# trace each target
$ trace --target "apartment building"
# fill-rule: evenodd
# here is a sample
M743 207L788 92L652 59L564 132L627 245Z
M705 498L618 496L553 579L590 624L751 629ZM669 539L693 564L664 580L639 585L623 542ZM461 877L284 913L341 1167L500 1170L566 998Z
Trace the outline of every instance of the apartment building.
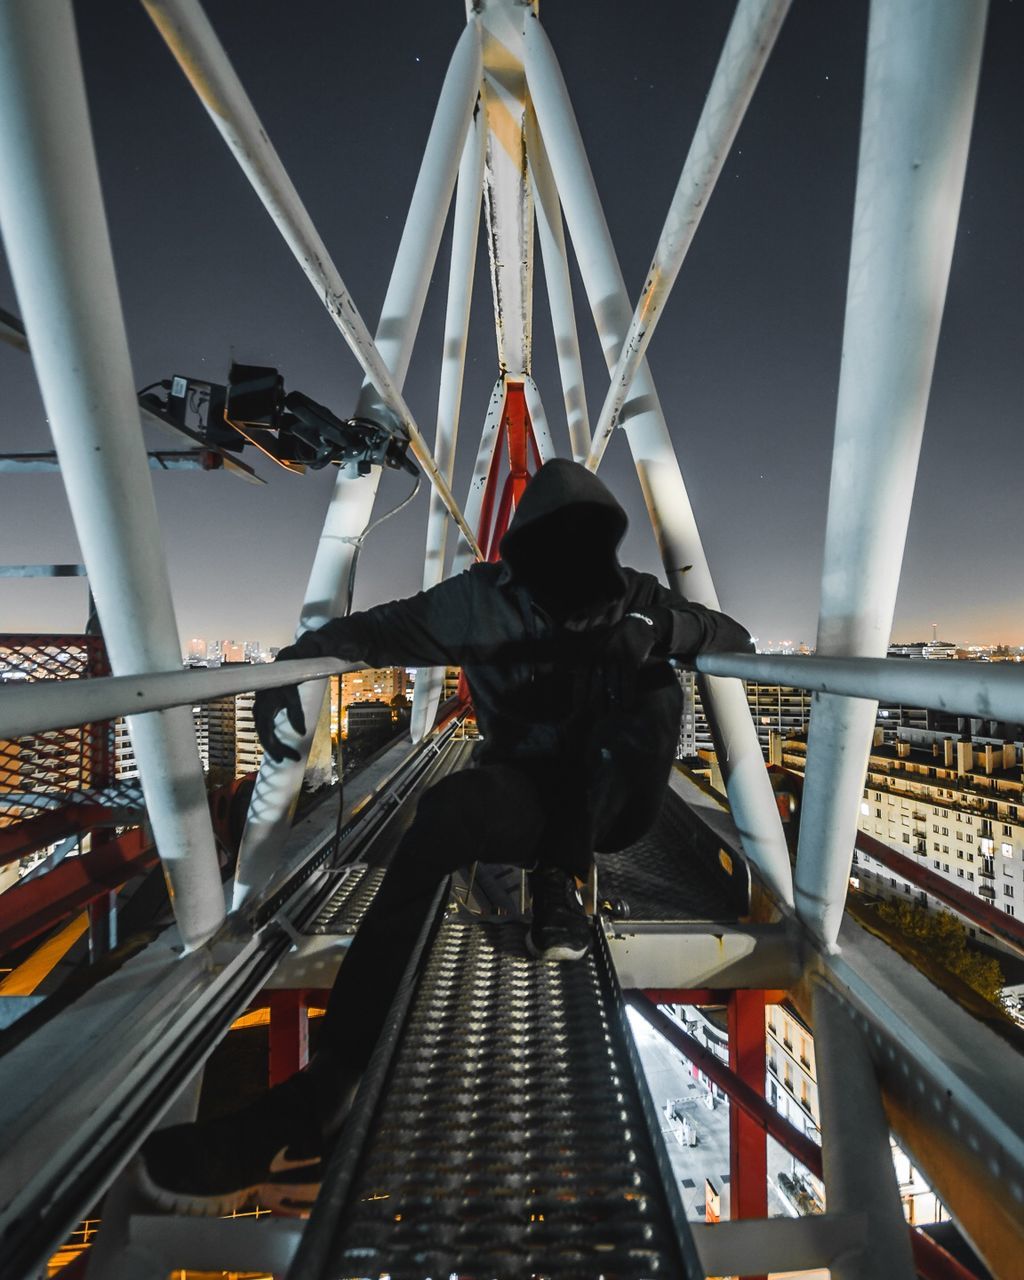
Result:
M798 735L806 730L809 723L813 695L807 691L771 683L750 681L744 683L748 704L762 750L767 758L772 735ZM714 749L710 730L701 701L695 673L691 671L676 671L684 695L677 758L686 759ZM899 726L923 730L935 726L932 714L925 709L891 704L879 704L876 723L885 740L895 740Z
M799 1130L814 1141L820 1143L820 1117L813 1036L796 1012L786 1005L769 1005L766 1010L767 1056L767 1100ZM944 1206L902 1149L892 1140L892 1155L907 1223L920 1225L945 1220L949 1216ZM792 1186L790 1193L808 1209L824 1210L823 1183L794 1163L790 1175Z
M1013 917L1024 913L1024 788L1020 743L961 738L902 727L895 743L882 742L878 731L870 754L858 822L860 829ZM912 900L926 906L937 906L934 899L859 850L853 871L862 889L884 898ZM784 766L803 773L806 756L806 740L789 737L777 748Z

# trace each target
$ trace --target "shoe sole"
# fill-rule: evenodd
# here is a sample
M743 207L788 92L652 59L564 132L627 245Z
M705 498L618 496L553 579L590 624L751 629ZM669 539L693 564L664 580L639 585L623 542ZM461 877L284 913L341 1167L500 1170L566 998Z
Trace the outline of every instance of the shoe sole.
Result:
M144 1162L137 1161L135 1173L137 1187L144 1197L155 1205L170 1212L187 1216L208 1217L226 1217L238 1211L250 1200L257 1200L262 1207L283 1215L303 1218L308 1217L320 1189L320 1183L286 1185L261 1183L233 1192L207 1197L174 1192L159 1186L149 1175Z
M589 941L581 947L575 947L565 944L541 949L536 946L531 935L527 932L526 939L526 949L533 958L543 961L574 961L582 959L591 950Z

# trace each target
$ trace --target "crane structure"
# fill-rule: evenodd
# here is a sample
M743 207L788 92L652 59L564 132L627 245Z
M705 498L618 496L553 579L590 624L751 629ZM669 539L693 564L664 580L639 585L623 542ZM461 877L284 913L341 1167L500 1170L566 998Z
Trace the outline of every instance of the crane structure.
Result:
M64 0L0 2L0 226L56 451L112 673L6 685L0 705L0 739L12 744L128 716L147 823L102 841L73 886L46 896L50 868L0 921L8 950L39 937L159 857L175 923L0 1049L0 1276L32 1276L105 1193L98 1240L66 1269L69 1276L154 1278L185 1268L298 1276L755 1276L811 1270L848 1280L975 1274L904 1220L889 1147L894 1132L993 1276L1017 1275L1024 1237L1024 1121L1019 1050L1006 1030L973 1015L845 911L864 779L879 697L1024 723L1024 684L1016 668L885 660L967 161L986 16L985 0L871 0L848 291L815 657L707 654L695 662L728 801L675 774L650 844L597 871L628 886L630 857L650 858L663 903L629 919L598 913L594 954L577 967L532 965L513 924L469 918L502 905L502 888L483 874L439 895L308 1224L278 1217L203 1222L154 1213L132 1190L131 1158L152 1128L194 1115L204 1063L247 1007L270 1004L277 1079L304 1062L308 993L327 988L385 864L396 818L431 781L469 760L462 710L439 714L443 671L418 673L410 743L393 747L361 773L340 819L318 808L296 820L296 801L329 679L354 667L325 658L210 672L181 671L176 622L104 212L71 5ZM422 582L426 589L496 549L534 468L560 453L597 470L617 430L630 451L669 585L713 609L719 600L646 353L789 8L790 0L739 0L641 290L629 297L560 65L533 0L471 0L443 81L376 330L371 333L198 0L140 0L364 374L354 413L400 436L431 485ZM624 1015L636 1007L696 1062L700 1053L656 1003L724 1004L729 1016L729 1066L705 1062L730 1094L731 1221L688 1224ZM230 881L195 745L193 704L286 681L298 684L309 736L289 735L302 758L261 764ZM312 559L297 634L344 612L382 469L341 465ZM814 691L798 847L791 851L741 681L762 678ZM765 1006L786 999L814 1031L823 1146L794 1131L765 1101ZM498 371L463 500L453 491L474 276L482 224L489 257ZM448 215L453 229L434 439L405 401L404 385ZM797 1219L767 1218L765 1138L770 1135L824 1183L825 1213ZM47 812L0 831L2 857L116 820L81 786L63 820ZM550 418L532 375L535 244L539 244L564 403ZM588 407L570 269L572 252L610 376L598 414ZM701 900L681 831L716 851ZM548 1143L532 1151L515 1127Z

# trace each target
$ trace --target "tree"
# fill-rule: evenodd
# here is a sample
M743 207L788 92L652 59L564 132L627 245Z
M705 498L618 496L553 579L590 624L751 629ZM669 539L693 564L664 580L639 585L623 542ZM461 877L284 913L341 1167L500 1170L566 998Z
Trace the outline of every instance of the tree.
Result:
M948 911L931 912L920 906L903 902L897 903L882 902L877 905L878 916L900 932L913 948L956 975L991 1003L1002 1009L1002 992L1007 980L997 959L982 954L969 946L967 930L958 918Z

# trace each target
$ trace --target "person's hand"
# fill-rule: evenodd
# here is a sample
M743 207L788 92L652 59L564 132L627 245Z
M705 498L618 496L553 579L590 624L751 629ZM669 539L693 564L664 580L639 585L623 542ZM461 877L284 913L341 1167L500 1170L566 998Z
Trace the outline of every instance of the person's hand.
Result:
M754 653L753 640L744 626L728 615L692 602L688 602L671 610L671 630L667 645L667 652L679 662L691 666L697 654L720 652Z
M301 759L299 752L282 742L275 730L276 717L281 710L285 710L292 728L302 738L306 732L306 725L297 684L292 684L275 688L260 690L254 695L253 716L257 735L267 755L277 764L286 759L297 761ZM276 661L314 656L308 647L302 647L301 638L298 643L282 648L277 655Z

